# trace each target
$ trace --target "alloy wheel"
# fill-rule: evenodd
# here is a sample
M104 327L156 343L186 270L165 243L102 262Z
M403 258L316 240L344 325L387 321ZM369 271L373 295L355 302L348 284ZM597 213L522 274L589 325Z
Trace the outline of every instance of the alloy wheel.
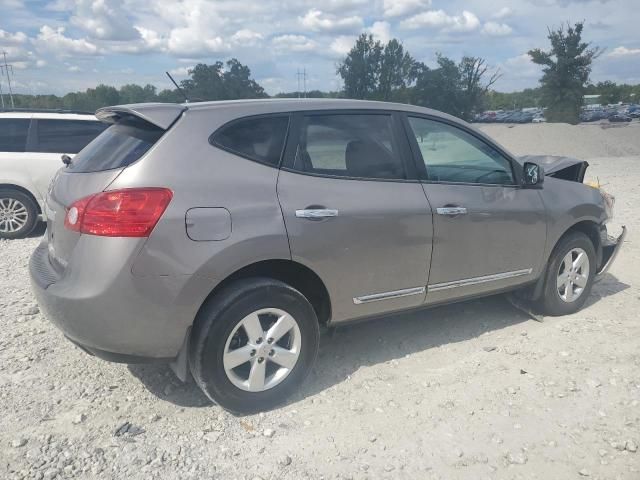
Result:
M300 329L296 320L288 313L283 310L275 308L265 308L253 312L245 317L236 325L226 341L223 357L224 369L228 379L237 387L243 390L251 392L260 392L268 390L279 384L291 373L299 357L302 342Z
M18 200L10 197L3 198L0 198L0 232L5 233L14 233L19 231L25 227L29 219L29 214L26 206Z
M588 282L590 265L587 253L581 248L572 248L565 256L559 266L557 277L557 290L558 294L563 301L569 303L576 301L582 294Z

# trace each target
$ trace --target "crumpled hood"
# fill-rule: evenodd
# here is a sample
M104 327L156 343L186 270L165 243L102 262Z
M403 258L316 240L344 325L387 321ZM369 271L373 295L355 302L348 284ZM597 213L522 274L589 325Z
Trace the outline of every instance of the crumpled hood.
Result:
M586 170L589 165L586 161L564 156L540 155L526 155L517 157L515 159L522 164L526 162L533 162L543 167L546 176L581 182L583 181Z

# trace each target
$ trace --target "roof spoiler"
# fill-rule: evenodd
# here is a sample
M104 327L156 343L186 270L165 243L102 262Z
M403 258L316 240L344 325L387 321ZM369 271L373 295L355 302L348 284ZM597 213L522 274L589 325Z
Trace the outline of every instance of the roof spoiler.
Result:
M134 104L105 107L97 110L95 114L100 121L113 124L123 117L128 116L135 116L166 131L179 117L187 108L183 105L166 103L143 103L141 104Z

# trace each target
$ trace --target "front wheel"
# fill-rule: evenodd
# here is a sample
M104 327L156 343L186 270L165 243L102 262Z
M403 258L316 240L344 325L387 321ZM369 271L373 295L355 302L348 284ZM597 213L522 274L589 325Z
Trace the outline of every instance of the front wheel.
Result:
M556 316L574 313L583 306L591 290L595 276L596 262L596 253L592 242L586 235L580 232L573 232L560 239L549 260L545 281L545 286L542 301L543 312L548 315Z
M315 361L319 342L319 329L317 317L310 303L300 292L286 284L276 280L264 278L242 279L220 291L203 306L196 319L190 345L190 367L195 381L209 398L224 408L237 413L248 413L270 409L288 398L296 389L309 372Z

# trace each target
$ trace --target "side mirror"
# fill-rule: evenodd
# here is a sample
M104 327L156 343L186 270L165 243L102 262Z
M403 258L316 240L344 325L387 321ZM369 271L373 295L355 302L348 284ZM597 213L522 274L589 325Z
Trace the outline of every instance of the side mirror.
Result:
M524 162L523 168L522 185L532 187L537 187L541 188L544 181L544 171L543 167L535 163L529 162Z

